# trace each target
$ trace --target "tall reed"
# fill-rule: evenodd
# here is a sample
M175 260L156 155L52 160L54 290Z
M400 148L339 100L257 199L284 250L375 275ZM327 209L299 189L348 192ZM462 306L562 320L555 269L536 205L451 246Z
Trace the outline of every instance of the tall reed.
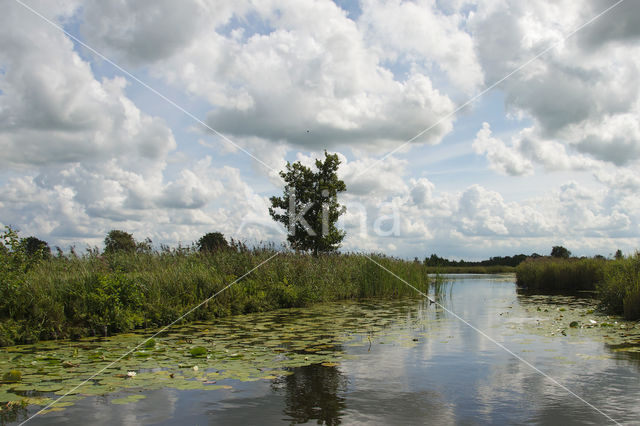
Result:
M586 290L595 290L597 295L601 302L601 307L611 313L622 315L628 320L640 320L640 252L634 255L613 260L608 260L600 258L564 259L540 258L527 260L519 265L516 269L517 284L528 291L535 293L570 293Z
M600 297L604 306L613 312L623 314L626 319L632 320L636 320L640 319L640 253L636 253L635 255L626 257L609 262L604 270L604 278L598 287Z
M604 270L607 260L599 258L572 258L566 259L545 257L528 259L516 267L516 279L519 286L531 292L564 293L569 293L581 291L595 291L597 283L602 281Z
M41 261L19 275L20 281L7 292L0 308L0 346L46 339L112 334L143 327L156 327L170 323L192 307L205 300L277 252L269 249L243 250L222 250L212 253L202 253L187 249L167 249L160 252L148 253L115 253L108 255L89 253L81 257L59 257ZM274 258L191 314L186 320L203 320L237 313L258 312L281 308L306 306L313 303L356 298L417 296L415 291L362 255L354 254L340 254L313 256L280 251ZM430 284L426 268L422 263L405 261L380 255L371 255L374 260L426 293Z

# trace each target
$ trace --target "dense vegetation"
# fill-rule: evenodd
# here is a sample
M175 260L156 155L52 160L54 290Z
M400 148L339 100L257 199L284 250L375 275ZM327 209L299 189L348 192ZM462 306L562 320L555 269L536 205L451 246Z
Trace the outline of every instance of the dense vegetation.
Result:
M600 298L604 306L610 310L624 315L626 319L636 320L640 319L640 253L636 253L635 255L627 257L617 256L616 259L607 263L604 269L604 278L597 286Z
M601 301L602 307L610 312L623 315L626 319L635 320L640 319L640 253L627 257L617 253L615 259L609 260L599 256L592 258L566 258L560 257L552 258L546 257L527 260L519 265L516 269L517 284L530 292L537 293L569 293L581 291L594 291Z
M500 265L493 265L489 266L427 266L427 271L432 274L488 274L511 273L515 272L516 268L512 266Z
M456 268L472 270L472 268L476 268L481 271L485 268L484 270L494 272L501 271L513 271L513 269L526 259L530 257L535 258L541 256L535 253L529 256L522 254L511 256L501 256L491 257L490 259L479 261L451 260L440 257L434 254L424 260L425 265L434 268Z
M531 258L519 265L516 269L517 284L522 287L532 292L547 293L557 292L562 293L582 291L595 291L597 283L602 281L604 274L604 266L608 260L597 258L570 258L550 257Z
M9 230L2 235L4 242L0 251L0 345L29 342L45 339L111 334L143 327L156 327L170 323L194 306L211 296L277 252L271 248L249 249L235 242L227 249L201 252L193 248L164 249L158 252L146 250L115 250L103 255L93 250L82 256L29 256L16 233ZM387 297L415 296L416 292L362 255L351 254L310 256L280 251L277 256L191 314L186 320L203 320L226 315L308 305L313 303L347 299L382 296ZM423 263L409 262L377 255L375 260L424 291L428 291L429 279Z

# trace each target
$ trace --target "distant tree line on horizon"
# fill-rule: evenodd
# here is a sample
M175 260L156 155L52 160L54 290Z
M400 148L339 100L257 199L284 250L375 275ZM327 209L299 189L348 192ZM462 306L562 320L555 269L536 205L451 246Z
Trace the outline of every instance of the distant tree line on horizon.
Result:
M516 267L525 260L531 258L540 258L544 256L534 252L530 255L520 254L509 256L500 256L492 257L486 260L478 261L466 261L462 259L458 261L440 257L436 254L432 254L424 259L424 265L434 267L465 267L488 266L507 266ZM571 251L562 246L553 246L549 257L563 259L567 259L571 257ZM614 255L614 259L621 259L623 255L622 251L618 249ZM606 258L602 255L595 255L594 258Z
M478 267L501 266L516 267L525 260L531 258L541 258L546 256L534 252L530 255L518 254L511 256L495 256L485 260L478 261L452 260L433 254L423 260L424 266L435 267ZM152 241L149 237L141 241L136 241L131 233L121 230L110 230L104 240L105 247L103 253L107 255L117 252L146 253L153 251ZM218 250L233 249L239 251L245 251L249 249L246 244L232 238L228 242L221 232L209 232L194 242L192 247L201 252L214 252ZM17 239L17 232L6 226L8 233L15 233L16 241L20 246L25 255L31 258L35 257L46 259L52 257L51 249L47 242L34 236ZM562 246L553 246L549 256L553 258L571 258L571 251ZM0 253L10 249L9 244L4 244L0 240ZM616 260L623 258L623 252L618 249L613 256ZM58 257L63 256L63 250L56 246ZM99 249L95 246L94 250L89 247L88 251L99 253ZM71 255L76 255L75 247L70 246ZM169 246L161 245L161 250L169 250ZM606 258L601 255L595 255L594 258ZM416 256L415 261L420 261Z

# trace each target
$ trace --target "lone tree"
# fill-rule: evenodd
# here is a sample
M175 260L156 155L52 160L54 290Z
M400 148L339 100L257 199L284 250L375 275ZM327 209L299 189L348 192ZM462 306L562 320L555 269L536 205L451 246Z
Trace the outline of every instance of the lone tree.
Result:
M279 172L286 184L282 197L271 197L270 215L276 221L284 224L288 231L287 239L292 247L297 250L311 251L316 255L321 252L329 252L337 250L345 236L345 232L336 227L337 220L347 209L338 203L337 194L346 190L345 182L338 178L337 172L340 161L337 154L329 154L325 151L324 162L316 158L314 170L301 164L299 161L292 164L287 161L286 170Z
M135 252L137 247L135 240L131 234L121 230L111 230L107 235L104 240L105 244L105 254L111 254L117 252Z
M221 249L225 249L230 248L222 233L216 232L212 232L206 234L199 239L197 243L198 249L201 252L213 252Z
M551 256L555 258L568 258L571 256L571 252L569 250L562 246L552 246Z

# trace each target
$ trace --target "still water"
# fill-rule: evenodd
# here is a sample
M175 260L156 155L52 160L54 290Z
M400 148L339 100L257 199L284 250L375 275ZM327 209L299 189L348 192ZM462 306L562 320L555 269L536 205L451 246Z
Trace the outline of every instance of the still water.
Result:
M615 424L591 405L621 424L640 424L640 325L594 313L595 303L588 299L518 295L513 276L453 276L438 293L437 301L588 402L584 402L467 325L441 307L424 300L374 301L341 303L223 319L215 324L197 324L160 337L153 353L126 360L120 372L137 371L136 377L94 383L97 387L127 379L127 386L110 394L83 396L83 387L73 394L73 404L33 418L28 424L298 424L470 424ZM164 349L199 343L208 348L208 358L181 365ZM22 421L43 407L33 405L5 422ZM80 348L94 353L107 342L91 342ZM184 381L173 387L166 386L179 375ZM121 377L113 367L101 374ZM68 356L80 356L71 342ZM154 375L163 375L164 382L148 378ZM80 371L87 376L98 367ZM243 360L244 364L233 364L234 359ZM35 393L56 398L56 394ZM140 378L139 387L130 385Z

